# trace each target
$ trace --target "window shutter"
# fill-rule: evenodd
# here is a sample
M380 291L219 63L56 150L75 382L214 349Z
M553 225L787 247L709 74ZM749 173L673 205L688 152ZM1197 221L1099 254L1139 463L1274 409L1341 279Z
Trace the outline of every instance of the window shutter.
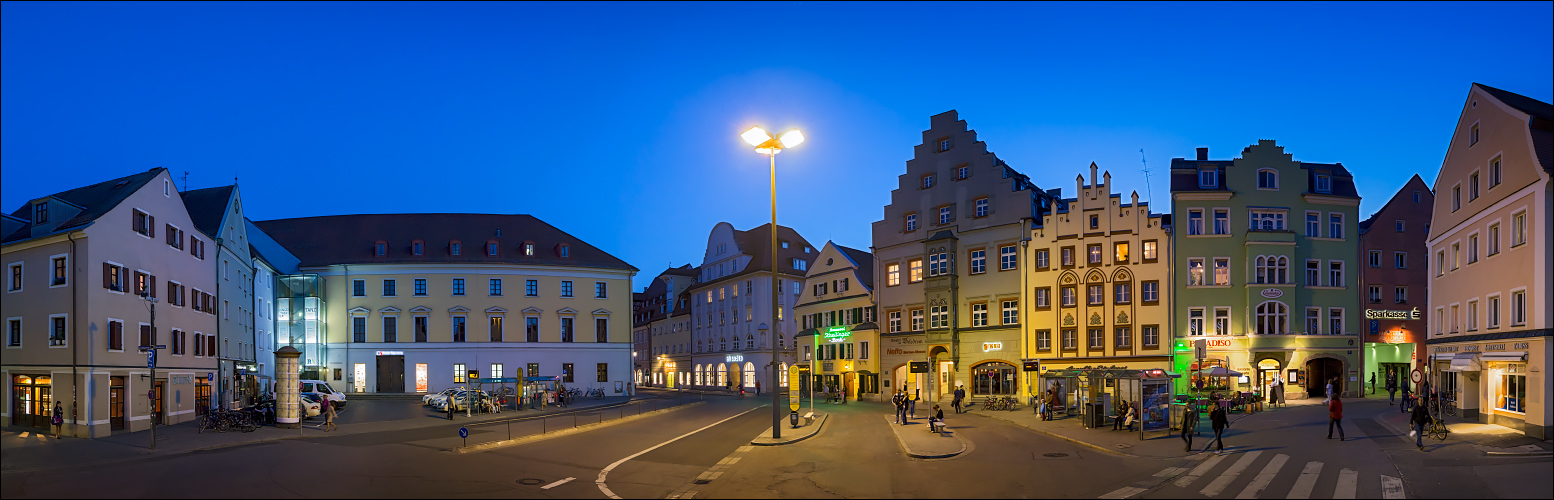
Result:
M140 325L140 346L149 345L151 334L151 327L148 325Z
M154 216L147 215L147 230L148 236L153 238L155 237L155 233L154 229L155 225L155 221Z
M207 356L216 356L216 337L213 335L208 335L206 341L207 339Z
M111 264L104 262L103 265L103 287L106 289L111 289L112 284L111 275L113 268Z
M156 346L158 339L158 329L155 327L151 327L151 336L150 343L146 345Z
M148 293L152 298L156 298L157 294L156 278L153 274L148 277L148 285L147 287Z

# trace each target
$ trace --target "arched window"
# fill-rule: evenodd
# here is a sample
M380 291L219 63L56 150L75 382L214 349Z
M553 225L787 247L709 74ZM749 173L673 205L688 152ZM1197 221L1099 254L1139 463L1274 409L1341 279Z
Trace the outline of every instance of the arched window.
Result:
M722 387L727 384L727 368L725 364L719 363L717 366L717 386Z
M784 387L788 387L789 373L788 365L784 362L780 364L780 371L779 375L780 381L780 386Z
M1269 301L1258 305L1256 309L1256 326L1258 334L1282 334L1288 332L1288 313L1286 305L1278 301Z
M1283 256L1258 256L1255 260L1256 277L1255 279L1258 284L1288 284L1288 258Z
M1257 174L1259 189L1278 189L1278 171L1271 169L1260 169Z
M744 387L754 388L756 379L755 370L755 365L751 362L746 362L743 370L744 374L742 378Z

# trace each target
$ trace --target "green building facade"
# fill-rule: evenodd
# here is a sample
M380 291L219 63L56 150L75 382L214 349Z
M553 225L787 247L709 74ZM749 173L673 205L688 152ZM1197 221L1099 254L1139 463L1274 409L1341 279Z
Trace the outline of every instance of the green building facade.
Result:
M1174 158L1170 169L1175 230L1172 237L1174 369L1183 375L1179 390L1191 392L1201 379L1203 391L1264 391L1277 376L1286 383L1285 398L1324 397L1326 381L1337 377L1337 389L1347 396L1359 394L1360 335L1364 322L1358 291L1358 197L1351 174L1341 165L1296 161L1272 140L1261 140L1231 160L1209 160L1207 148L1199 148L1196 159ZM1201 367L1194 351L1195 340L1205 340L1207 354ZM1201 371L1222 367L1241 376L1200 376Z

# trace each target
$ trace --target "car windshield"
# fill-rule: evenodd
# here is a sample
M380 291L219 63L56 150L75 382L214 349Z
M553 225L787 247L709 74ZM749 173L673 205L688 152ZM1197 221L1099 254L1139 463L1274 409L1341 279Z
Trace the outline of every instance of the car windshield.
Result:
M336 392L326 383L318 383L317 386L320 392L327 394L331 394Z

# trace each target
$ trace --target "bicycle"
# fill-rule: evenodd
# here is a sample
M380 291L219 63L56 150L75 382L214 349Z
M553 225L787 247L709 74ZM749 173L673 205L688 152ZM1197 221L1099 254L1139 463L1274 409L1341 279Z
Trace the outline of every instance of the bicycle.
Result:
M1432 419L1432 422L1426 427L1425 431L1427 437L1431 437L1443 441L1447 438L1450 432L1444 421L1441 419Z
M1446 399L1445 402L1445 414L1453 417L1457 416L1457 405L1454 399Z
M983 406L983 410L987 411L991 411L996 409L997 405L997 398L988 398L984 400Z
M597 399L604 399L605 395L603 388L596 388L589 391L589 395L594 397Z

